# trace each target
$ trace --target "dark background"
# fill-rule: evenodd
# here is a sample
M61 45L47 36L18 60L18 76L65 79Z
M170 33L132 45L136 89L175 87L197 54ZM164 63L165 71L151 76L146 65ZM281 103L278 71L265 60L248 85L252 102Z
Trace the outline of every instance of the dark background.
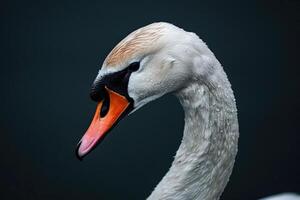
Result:
M149 104L124 120L110 133L106 140L81 162L76 159L74 152L77 143L90 123L96 104L89 99L89 89L105 57L118 41L137 28L156 21L166 21L198 34L208 45L223 65L232 85L237 101L240 129L239 151L232 176L223 194L222 199L255 199L277 193L286 192L300 192L300 182L299 89L299 48L300 2L296 0L226 1L174 1L170 2L154 1L117 2L113 1L1 1L0 8L1 23L0 96L0 131L1 135L0 192L0 199L145 199L168 170L181 140L183 128L183 110L175 97L168 96Z

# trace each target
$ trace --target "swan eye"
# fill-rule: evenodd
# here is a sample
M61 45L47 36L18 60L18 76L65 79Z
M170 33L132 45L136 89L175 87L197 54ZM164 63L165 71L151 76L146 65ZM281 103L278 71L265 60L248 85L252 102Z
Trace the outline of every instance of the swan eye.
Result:
M128 67L128 71L133 72L138 70L140 66L140 62L135 62L131 63Z

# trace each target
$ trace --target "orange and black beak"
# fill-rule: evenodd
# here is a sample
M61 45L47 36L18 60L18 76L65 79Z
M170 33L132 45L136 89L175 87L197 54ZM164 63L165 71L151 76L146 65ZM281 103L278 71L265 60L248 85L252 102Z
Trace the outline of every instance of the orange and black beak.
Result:
M129 99L124 96L110 89L105 86L104 91L106 96L98 103L95 114L91 123L88 129L80 141L77 147L76 152L77 156L80 160L92 150L99 144L111 129L116 125L119 120L129 113L132 109L131 108L132 106Z
M132 111L134 106L134 100L129 96L128 91L128 85L131 74L139 69L139 62L132 63L126 68L120 71L112 73L97 77L92 86L90 95L92 100L96 101L98 103L94 117L88 129L80 141L77 146L76 153L77 156L80 160L92 150L100 143L107 134L121 119Z

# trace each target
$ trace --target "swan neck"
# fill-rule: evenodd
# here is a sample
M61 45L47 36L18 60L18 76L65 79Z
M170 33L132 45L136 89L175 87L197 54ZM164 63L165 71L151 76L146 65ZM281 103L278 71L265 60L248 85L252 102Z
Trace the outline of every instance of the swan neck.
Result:
M183 107L185 116L185 123L182 141L171 167L168 172L155 189L148 199L150 200L169 199L181 200L188 199L203 199L207 200L214 199L219 199L229 179L234 163L235 157L237 152L238 130L236 107L232 90L223 69L219 68L220 72L216 72L214 75L211 80L198 80L191 83L186 87L176 93ZM219 80L215 83L213 80Z

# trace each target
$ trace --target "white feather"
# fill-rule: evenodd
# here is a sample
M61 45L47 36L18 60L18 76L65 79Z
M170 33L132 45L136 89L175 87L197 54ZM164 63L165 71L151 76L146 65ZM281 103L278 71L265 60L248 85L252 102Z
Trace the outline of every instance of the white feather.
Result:
M300 196L296 194L292 193L282 193L284 194L280 194L272 196L265 198L259 199L262 200L300 200Z

